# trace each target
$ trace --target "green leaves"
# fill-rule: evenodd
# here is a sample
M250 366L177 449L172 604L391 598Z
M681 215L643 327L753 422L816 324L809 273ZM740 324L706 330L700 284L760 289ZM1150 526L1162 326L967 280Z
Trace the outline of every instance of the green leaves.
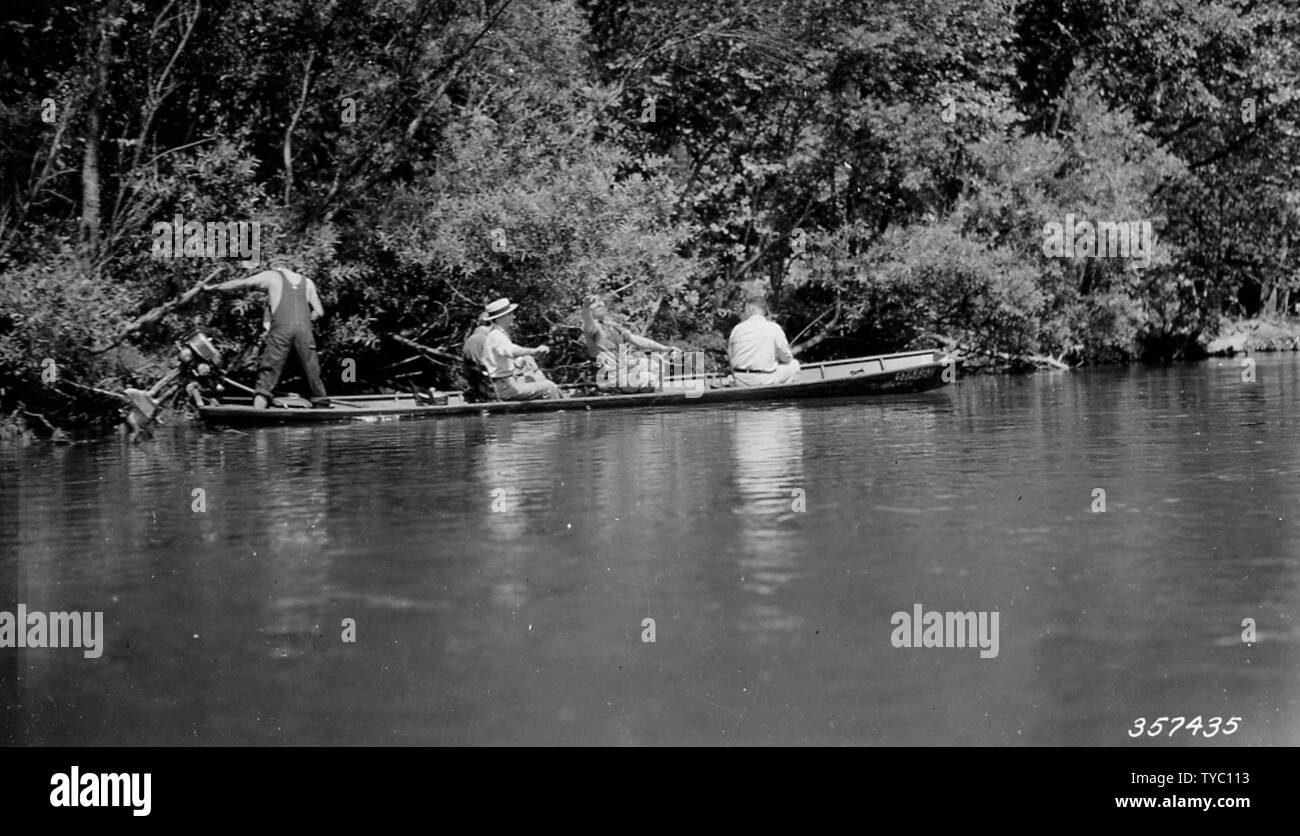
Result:
M88 323L117 323L189 286L206 263L162 263L149 257L149 222L181 212L196 219L260 221L268 237L299 256L334 312L322 325L322 352L386 353L385 333L417 331L428 344L454 345L486 296L509 295L521 304L520 335L566 346L555 363L581 360L573 330L577 300L593 289L618 290L626 318L659 337L719 348L744 287L767 292L789 332L830 330L816 348L832 355L898 348L941 335L993 354L1073 352L1073 359L1119 360L1141 352L1141 341L1191 341L1229 307L1255 311L1274 289L1299 288L1300 56L1300 21L1283 0L1242 5L1228 0L970 0L878 0L718 0L714 3L608 0L379 0L373 3L272 1L199 14L192 37L181 45L191 2L161 23L148 3L119 3L100 132L105 291L91 295L86 317L70 322L66 292L84 272L76 257L91 50L85 14L72 6L31 7L0 23L0 37L17 59L0 67L0 269L21 279L8 287L0 351L16 357L65 333L59 349L72 358L88 344ZM1044 226L1068 216L1103 221L1150 220L1157 239L1150 268L1137 272L1123 259L1052 259L1043 254ZM201 323L234 344L257 340L257 304L206 300L139 333L138 346L163 351L179 333ZM36 105L50 98L59 118L44 122ZM64 286L43 296L41 278Z

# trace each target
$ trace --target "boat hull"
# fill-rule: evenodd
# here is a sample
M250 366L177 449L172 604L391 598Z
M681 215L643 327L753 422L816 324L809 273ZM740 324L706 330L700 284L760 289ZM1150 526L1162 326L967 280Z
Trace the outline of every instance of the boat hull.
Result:
M251 403L234 401L199 406L200 418L212 425L243 426L358 421L393 421L487 413L514 413L631 408L683 408L708 407L738 402L802 400L812 398L835 398L925 391L946 385L943 372L948 364L940 352L925 351L814 364L803 367L793 383L753 387L720 385L724 379L715 377L665 378L663 390L649 393L571 397L562 400L504 401L442 405L421 405L412 394L348 396L332 397L330 408L254 408Z

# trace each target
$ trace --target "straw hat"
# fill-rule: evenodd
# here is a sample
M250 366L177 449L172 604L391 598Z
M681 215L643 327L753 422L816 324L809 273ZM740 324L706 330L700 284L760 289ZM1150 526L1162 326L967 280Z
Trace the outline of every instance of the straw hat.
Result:
M511 304L508 298L500 298L492 302L488 303L485 307L482 318L486 321L492 321L511 313L518 308L518 304Z

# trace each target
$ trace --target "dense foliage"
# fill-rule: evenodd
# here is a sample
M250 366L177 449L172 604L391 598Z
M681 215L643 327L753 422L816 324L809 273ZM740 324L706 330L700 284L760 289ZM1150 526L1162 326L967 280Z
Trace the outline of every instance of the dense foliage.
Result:
M1294 235L1300 218L1300 21L1286 0L888 0L862 4L825 0L232 0L102 0L77 4L7 3L0 24L0 402L63 424L109 422L117 404L95 391L150 381L164 371L168 347L199 325L246 360L255 355L262 301L253 294L201 295L115 343L135 319L204 280L249 274L237 259L155 258L153 224L163 221L259 222L263 254L286 253L318 282L329 315L317 329L329 384L338 389L343 358L355 360L359 386L388 384L413 369L444 383L451 368L408 358L398 334L453 353L485 299L505 295L521 303L520 341L552 343L557 376L584 374L576 304L593 289L614 292L625 319L659 339L716 353L745 293L763 291L806 357L858 354L940 343L1002 362L1041 354L1081 363L1180 356L1216 330L1221 317L1288 307L1298 282ZM1049 257L1044 229L1067 219L1148 222L1155 236L1149 259Z

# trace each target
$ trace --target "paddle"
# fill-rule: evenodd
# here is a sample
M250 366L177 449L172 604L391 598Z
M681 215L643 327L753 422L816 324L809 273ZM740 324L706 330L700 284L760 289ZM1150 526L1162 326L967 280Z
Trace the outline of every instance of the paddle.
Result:
M256 396L256 390L239 383L228 377L222 376L221 381L249 394Z
M237 382L230 378L223 376L221 381L233 387L256 397L258 393L253 389ZM353 408L363 408L363 406L349 402L333 399L329 402L331 406L337 405ZM284 399L278 398L272 400L272 403L277 406L288 408L286 404L276 402ZM290 397L298 397L303 403L311 404L308 400L295 395Z

